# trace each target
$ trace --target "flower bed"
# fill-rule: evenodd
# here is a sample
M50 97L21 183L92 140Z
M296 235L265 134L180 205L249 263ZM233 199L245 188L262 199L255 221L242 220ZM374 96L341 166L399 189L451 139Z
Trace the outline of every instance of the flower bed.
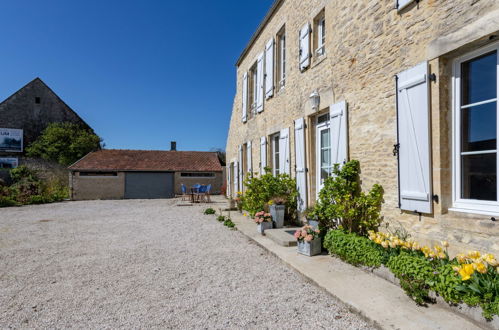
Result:
M324 244L329 252L352 264L378 268L384 265L398 280L400 285L409 296L419 304L425 304L435 301L435 293L448 303L453 304L465 303L469 306L481 306L483 316L489 321L499 314L499 272L498 263L494 256L489 254L483 255L476 251L459 255L455 258L450 259L447 253L448 242L433 247L423 246L412 240L404 240L392 235L371 231L368 238L338 230L330 230L326 236Z

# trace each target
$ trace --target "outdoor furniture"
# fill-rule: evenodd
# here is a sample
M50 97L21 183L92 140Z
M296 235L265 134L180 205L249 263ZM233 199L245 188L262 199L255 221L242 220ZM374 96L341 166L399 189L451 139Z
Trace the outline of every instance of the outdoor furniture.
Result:
M187 189L186 187L182 182L181 186L181 190L182 194L180 196L182 199L182 201L185 201L187 197L188 199Z
M201 185L198 189L198 193L197 191L196 196L199 202L201 202L205 200L206 190L207 192L207 186L203 185Z
M196 198L198 193L201 186L200 184L196 184L192 186L190 190L191 190L191 202L194 203L196 202Z
M210 193L211 191L211 186L213 185L209 184L206 187L205 197L206 201L211 203Z

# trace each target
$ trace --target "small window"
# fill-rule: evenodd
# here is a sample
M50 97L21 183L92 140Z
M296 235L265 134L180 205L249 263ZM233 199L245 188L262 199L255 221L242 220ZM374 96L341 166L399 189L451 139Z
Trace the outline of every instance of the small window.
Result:
M325 12L323 9L320 14L314 19L314 41L315 51L314 53L316 57L319 57L325 54L326 29Z
M277 36L277 73L276 78L277 76L277 81L276 85L281 89L285 86L286 70L286 41L285 26L279 32Z
M40 104L41 100L41 98L39 97L35 97L35 104Z
M117 172L80 172L80 176L102 176L111 177L115 177L118 175Z
M215 173L201 172L182 172L181 175L181 177L191 177L204 178L215 177Z
M278 133L271 136L272 160L272 172L274 176L279 175L280 171L280 165L279 161L280 155L279 157L280 152L279 148L280 134Z
M256 63L249 69L248 84L249 90L248 97L250 105L249 117L252 118L255 114L256 116L257 98L257 90L258 74L257 63Z

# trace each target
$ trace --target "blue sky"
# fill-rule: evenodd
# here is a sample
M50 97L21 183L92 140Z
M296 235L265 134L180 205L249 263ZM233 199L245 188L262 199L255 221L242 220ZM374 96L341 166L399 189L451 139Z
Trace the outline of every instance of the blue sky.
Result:
M214 147L225 148L225 144L235 90L235 62L261 20L274 0L202 0L186 1L154 0L92 0L78 1L56 0L24 0L20 1L3 1L0 5L0 99L4 99L37 76L43 80L86 121L103 138L107 148L152 149L168 149L171 140L176 140L179 150L208 150Z

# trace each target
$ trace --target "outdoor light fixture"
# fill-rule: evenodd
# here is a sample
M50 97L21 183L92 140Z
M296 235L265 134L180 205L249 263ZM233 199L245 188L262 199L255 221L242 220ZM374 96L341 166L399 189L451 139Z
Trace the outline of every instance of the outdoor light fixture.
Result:
M312 103L312 108L314 111L318 111L319 109L320 100L320 96L317 90L314 90L310 96L308 97L311 99Z

